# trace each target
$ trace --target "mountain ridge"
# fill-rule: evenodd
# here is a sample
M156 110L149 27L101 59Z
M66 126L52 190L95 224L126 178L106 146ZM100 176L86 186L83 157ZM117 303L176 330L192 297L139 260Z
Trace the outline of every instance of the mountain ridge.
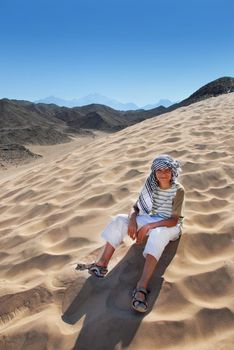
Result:
M0 144L6 144L17 143L22 145L33 144L54 144L58 143L69 142L72 135L83 134L92 134L92 130L99 130L107 132L114 132L147 119L169 112L182 106L186 106L207 98L234 91L234 78L230 77L222 77L211 82L203 86L186 99L167 108L162 106L147 110L140 109L135 111L120 111L104 105L96 104L70 108L66 107L60 107L54 104L47 104L37 103L21 100L10 100L6 98L0 100Z
M69 100L64 99L53 96L49 96L43 99L40 99L32 102L36 103L55 104L61 107L69 107L67 108L80 107L85 105L94 104L101 104L115 109L124 111L133 110L143 109L147 110L155 108L161 106L168 107L175 103L167 99L161 99L156 103L144 105L140 107L136 104L131 102L125 103L120 102L116 100L97 93L89 94L86 96L80 98L76 98Z

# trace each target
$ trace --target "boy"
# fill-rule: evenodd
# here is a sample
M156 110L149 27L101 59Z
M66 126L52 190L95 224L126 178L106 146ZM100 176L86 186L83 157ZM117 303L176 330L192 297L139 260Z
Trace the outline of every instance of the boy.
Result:
M153 162L151 168L151 174L147 179L140 194L139 199L133 207L133 210L129 216L122 214L117 215L103 231L102 236L106 241L106 245L102 254L98 261L89 265L78 264L76 269L81 270L88 267L89 273L93 274L98 277L104 277L108 271L107 266L115 250L127 234L134 240L136 240L136 244L141 244L146 236L149 236L143 252L145 262L143 272L133 292L132 308L139 312L146 312L148 307L147 302L147 290L148 284L156 266L157 262L162 254L165 247L171 240L175 240L180 236L183 217L182 210L184 199L184 189L182 185L176 182L178 175L181 170L180 163L168 155L159 155Z

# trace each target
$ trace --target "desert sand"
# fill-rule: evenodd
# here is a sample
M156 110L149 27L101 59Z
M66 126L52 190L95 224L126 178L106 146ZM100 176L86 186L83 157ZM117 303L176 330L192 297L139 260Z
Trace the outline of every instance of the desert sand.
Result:
M68 151L60 145L51 147L52 157L49 151L43 159L16 169L10 169L0 173L0 349L66 350L71 349L86 350L141 349L232 350L234 345L234 272L233 191L234 163L233 122L234 92L193 104L145 121L110 135L105 135L76 146L70 145ZM185 221L182 237L167 246L158 264L150 285L149 312L145 315L137 314L131 310L131 293L143 267L142 247L137 247L129 238L118 248L111 262L108 276L101 280L91 276L86 272L78 272L74 269L77 262L92 262L100 255L104 244L99 233L115 214L128 212L137 198L155 156L166 152L181 161L183 170L179 180L184 185L186 192Z

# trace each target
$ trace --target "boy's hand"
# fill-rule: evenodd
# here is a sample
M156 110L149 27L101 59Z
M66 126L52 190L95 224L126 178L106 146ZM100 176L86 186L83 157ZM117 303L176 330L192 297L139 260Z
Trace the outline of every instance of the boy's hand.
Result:
M142 244L145 237L150 229L150 226L147 224L146 224L137 231L137 235L136 244L140 244L138 245Z
M136 238L137 230L137 225L136 220L135 218L131 218L129 222L128 229L128 235L134 240Z

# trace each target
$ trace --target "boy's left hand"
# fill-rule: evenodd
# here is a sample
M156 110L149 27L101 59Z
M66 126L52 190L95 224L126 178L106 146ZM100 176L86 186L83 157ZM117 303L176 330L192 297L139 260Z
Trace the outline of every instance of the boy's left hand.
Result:
M150 229L150 226L147 224L146 224L137 231L136 240L136 244L140 244L138 245L142 244L145 237Z

